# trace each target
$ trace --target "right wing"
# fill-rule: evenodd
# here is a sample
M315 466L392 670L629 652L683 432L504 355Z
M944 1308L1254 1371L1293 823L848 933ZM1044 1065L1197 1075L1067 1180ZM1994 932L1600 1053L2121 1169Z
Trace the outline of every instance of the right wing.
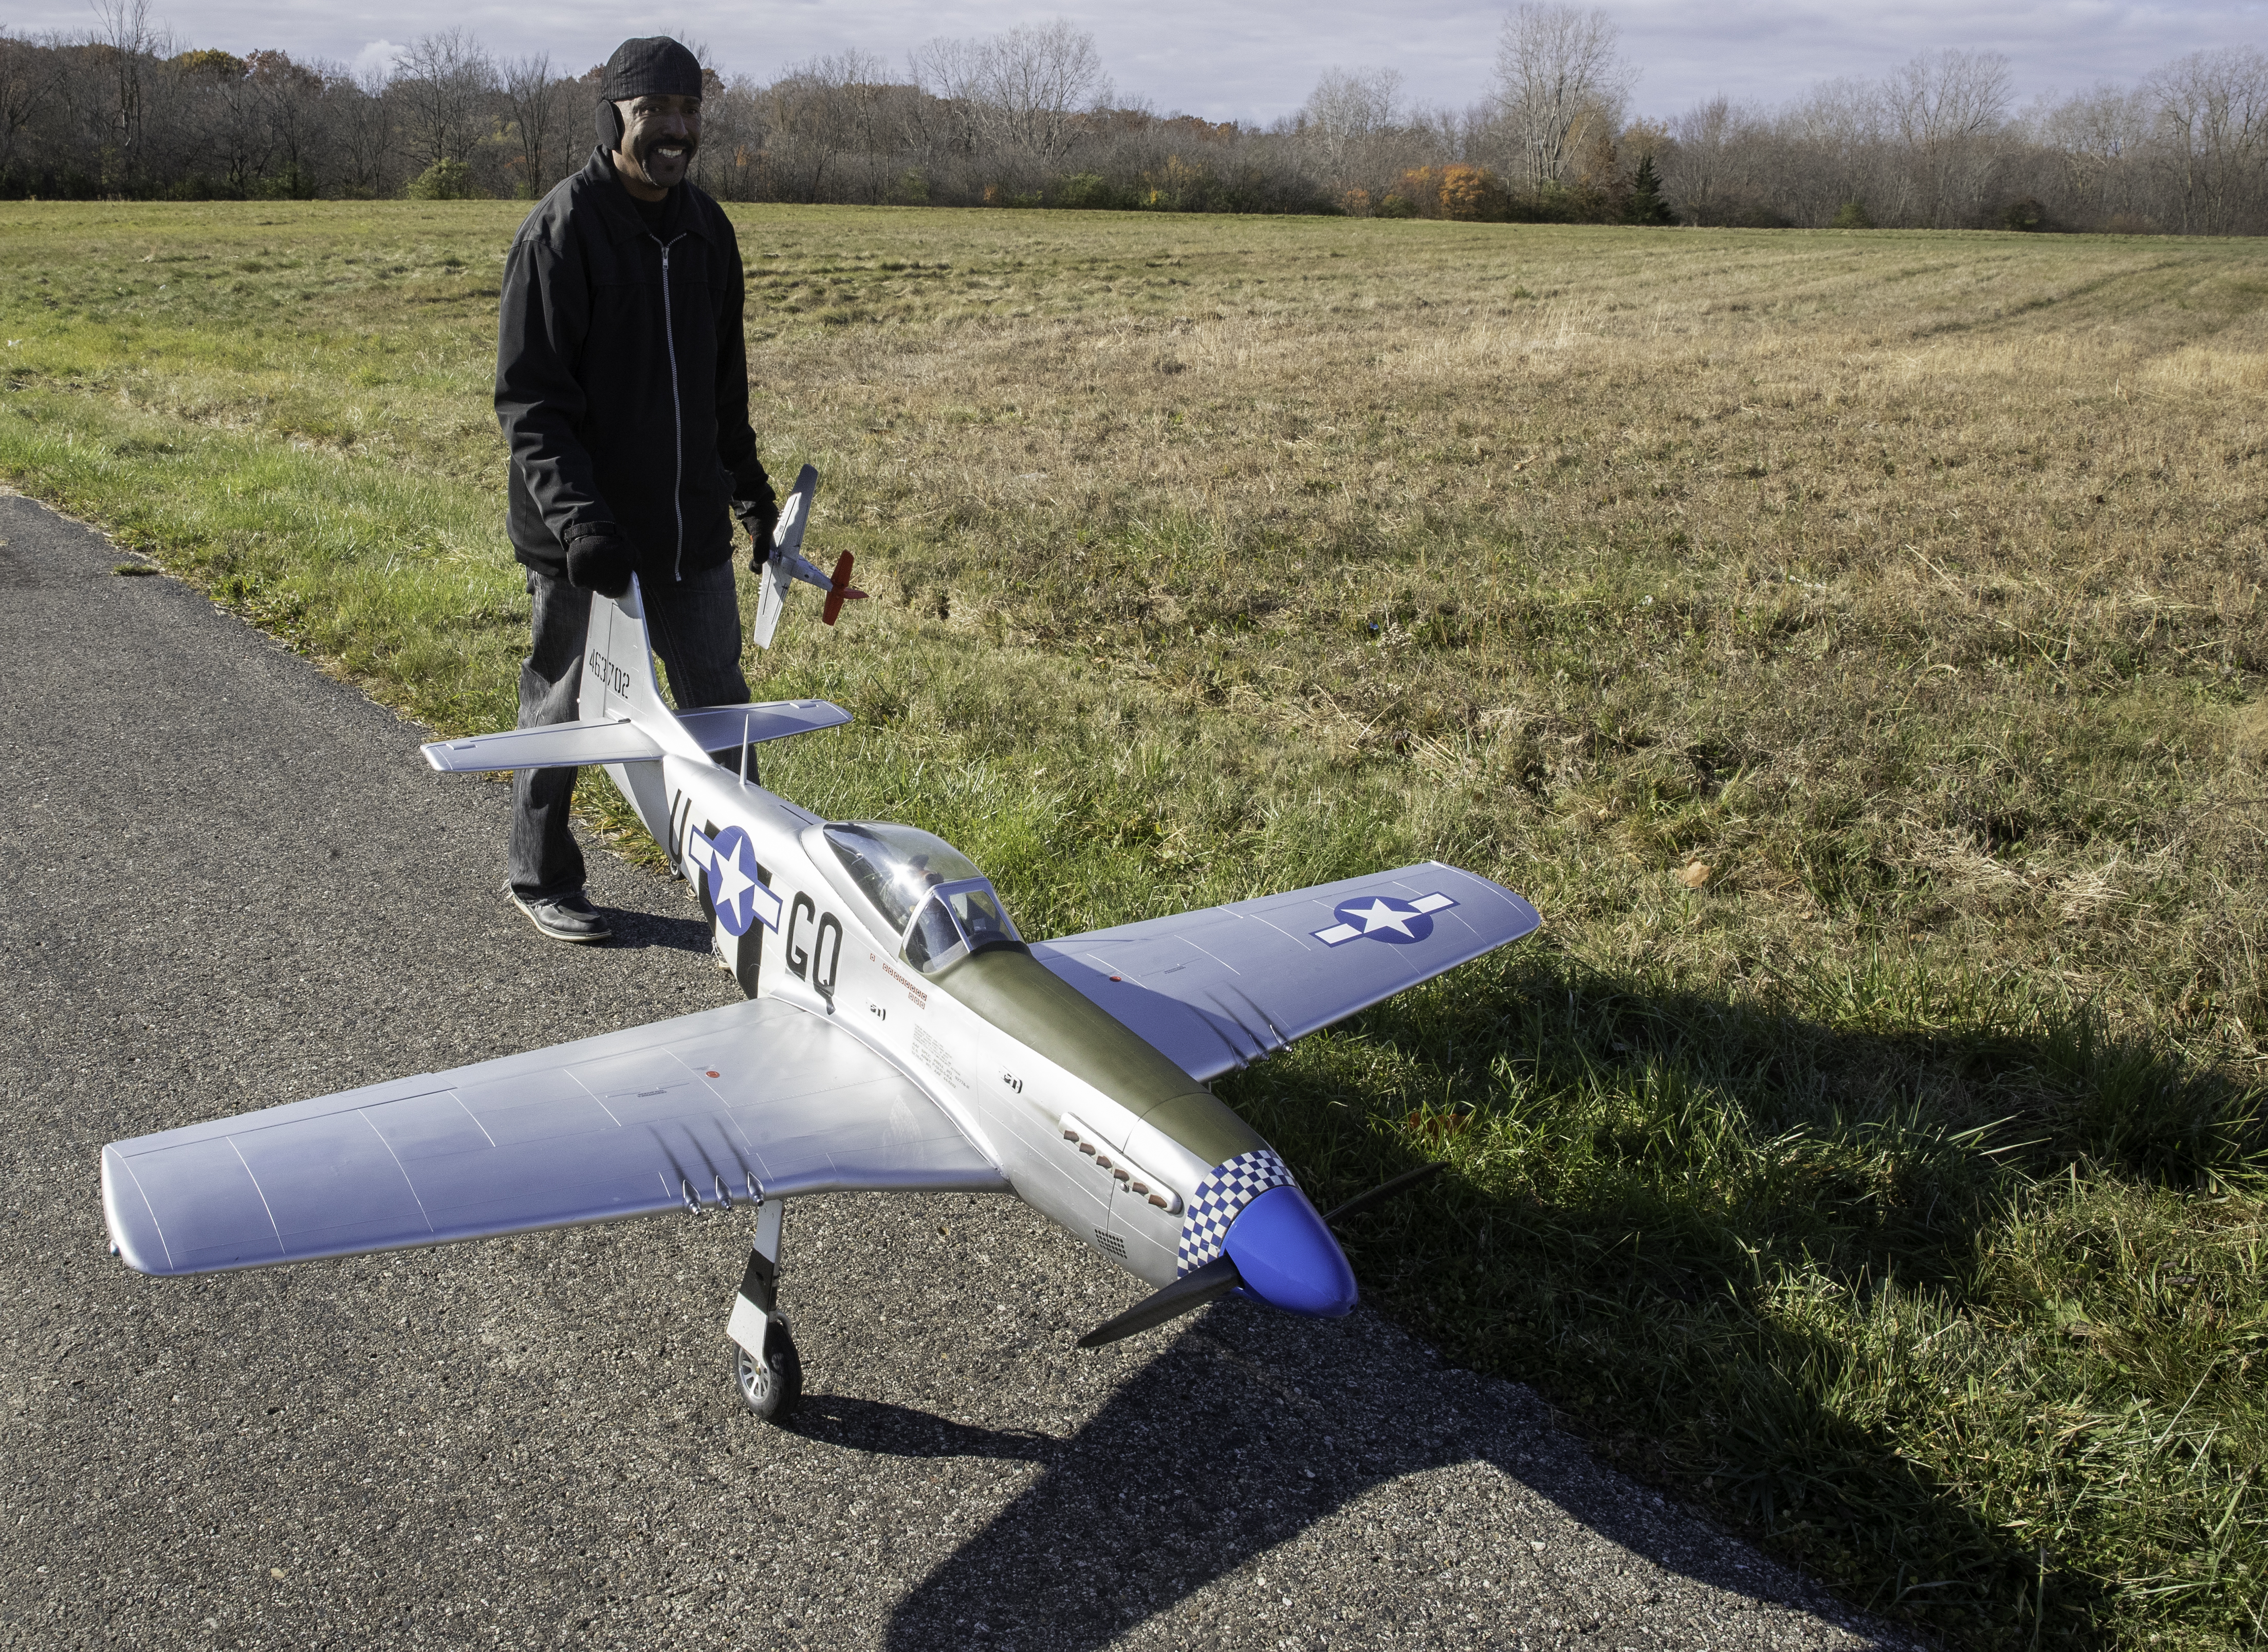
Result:
M837 1191L992 1191L1008 1186L998 1168L938 1104L883 1058L822 1017L764 999L519 1055L109 1144L101 1157L104 1206L111 1236L127 1264L147 1274L183 1274L432 1243L659 1213L762 1194L766 1198Z
M1426 862L1373 875L1035 944L1031 950L1047 968L1201 1082L1248 1066L1292 1041L1534 931L1541 920L1527 900L1488 879L1437 862Z

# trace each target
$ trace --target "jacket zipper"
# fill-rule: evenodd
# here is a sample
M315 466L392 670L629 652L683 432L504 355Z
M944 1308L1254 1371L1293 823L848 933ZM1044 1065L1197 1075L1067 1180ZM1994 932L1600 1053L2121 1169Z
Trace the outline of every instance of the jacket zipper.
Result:
M683 446L681 397L675 352L673 312L670 291L670 268L671 248L679 236L667 242L658 241L661 248L666 344L671 368L674 413L675 420L676 468L673 495L676 520L676 551L673 574L674 580L681 583L683 540L682 495Z

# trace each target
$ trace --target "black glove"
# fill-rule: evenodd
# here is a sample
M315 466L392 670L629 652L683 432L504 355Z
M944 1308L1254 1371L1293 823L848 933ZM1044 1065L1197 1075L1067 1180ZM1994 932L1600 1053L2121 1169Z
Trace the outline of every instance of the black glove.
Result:
M610 599L619 599L627 593L634 570L635 550L615 526L608 522L587 528L567 545L566 558L569 581L575 588L593 591Z
M780 512L776 491L758 456L752 454L733 474L733 512L755 540L755 562L761 563L771 551Z

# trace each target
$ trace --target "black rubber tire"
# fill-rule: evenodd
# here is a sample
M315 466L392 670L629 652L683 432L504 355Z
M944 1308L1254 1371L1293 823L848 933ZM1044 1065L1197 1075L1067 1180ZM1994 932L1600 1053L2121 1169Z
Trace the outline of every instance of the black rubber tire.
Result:
M727 1349L733 1390L743 1405L758 1418L777 1424L784 1421L794 1411L802 1395L802 1376L799 1354L784 1322L774 1318L767 1331L765 1354L769 1371L761 1383L755 1362L735 1343Z

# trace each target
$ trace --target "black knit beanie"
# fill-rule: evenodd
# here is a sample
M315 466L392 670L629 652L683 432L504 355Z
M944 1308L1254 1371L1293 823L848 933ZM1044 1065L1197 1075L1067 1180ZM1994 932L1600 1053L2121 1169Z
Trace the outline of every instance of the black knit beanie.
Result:
M669 37L645 37L623 41L608 60L597 95L608 102L628 101L646 95L688 95L698 99L703 92L702 69L692 52Z

